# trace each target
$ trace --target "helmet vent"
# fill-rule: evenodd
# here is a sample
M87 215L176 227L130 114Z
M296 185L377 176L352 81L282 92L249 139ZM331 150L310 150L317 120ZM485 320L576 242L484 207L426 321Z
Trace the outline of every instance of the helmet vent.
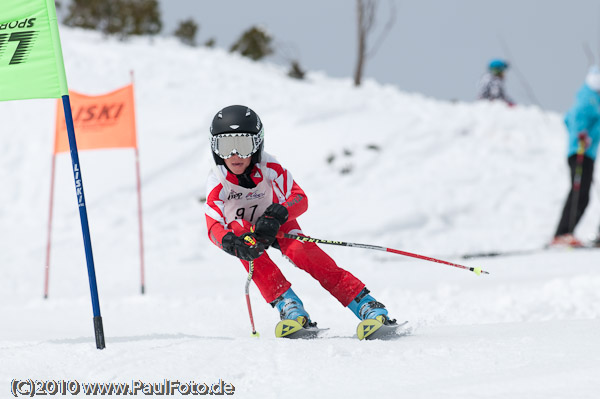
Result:
M236 130L237 129L241 126L238 125L230 125L229 127L232 129Z

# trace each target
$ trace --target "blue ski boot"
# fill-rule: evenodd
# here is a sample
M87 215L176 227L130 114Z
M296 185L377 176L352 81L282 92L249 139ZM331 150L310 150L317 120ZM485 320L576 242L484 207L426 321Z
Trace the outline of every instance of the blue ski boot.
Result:
M383 304L377 301L369 294L369 290L365 288L351 302L348 307L361 321L357 327L357 336L359 340L384 339L389 339L393 337L398 337L397 332L400 327L407 323L398 324L395 319L389 319L387 310Z
M348 307L360 320L375 319L380 320L383 324L390 325L396 324L396 320L388 318L388 312L384 305L376 300L369 294L371 292L365 287L357 296L356 298L352 300Z
M281 320L296 320L304 327L316 326L316 323L312 323L308 314L304 308L302 302L290 287L286 292L272 302L271 301L271 306L277 309L280 313Z

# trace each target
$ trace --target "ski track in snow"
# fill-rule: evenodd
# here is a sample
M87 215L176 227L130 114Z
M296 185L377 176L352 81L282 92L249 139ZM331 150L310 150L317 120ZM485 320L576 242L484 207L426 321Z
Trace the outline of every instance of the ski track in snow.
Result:
M221 379L236 386L235 398L365 397L450 398L596 398L600 387L600 251L540 251L530 255L462 260L459 254L543 247L553 234L568 187L563 116L533 107L507 108L500 104L440 102L367 80L362 88L354 89L350 79L333 79L313 71L303 83L285 78L286 71L270 64L252 62L218 49L186 48L170 39L105 40L93 33L61 28L69 88L88 94L100 94L129 83L129 70L135 70L137 119L142 172L147 294L140 295L134 156L130 149L80 152L107 349L95 349L89 288L69 156L61 153L57 160L49 299L42 299L55 103L52 99L0 103L0 114L5 126L0 147L0 235L0 398L9 397L12 379L65 379L83 382L159 382L165 379L213 383ZM265 123L266 149L289 168L310 199L309 211L299 219L305 233L320 238L386 246L482 268L491 274L480 276L447 266L364 249L321 246L343 267L360 277L396 319L411 321L412 334L392 342L360 342L354 337L357 319L308 276L269 249L318 325L330 328L326 338L309 341L276 340L272 334L279 315L251 287L251 298L259 339L252 338L244 294L245 272L236 260L214 247L207 239L202 204L206 176L212 160L208 146L208 125L219 107L236 103L247 104L257 111ZM600 221L600 190L593 185L590 205L576 233L582 237L593 236Z

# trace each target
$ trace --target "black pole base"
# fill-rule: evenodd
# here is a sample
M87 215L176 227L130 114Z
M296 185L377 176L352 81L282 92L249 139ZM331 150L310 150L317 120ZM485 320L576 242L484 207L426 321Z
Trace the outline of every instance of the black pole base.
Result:
M103 325L101 316L97 316L93 318L95 335L97 349L101 350L105 348L105 340L104 336Z

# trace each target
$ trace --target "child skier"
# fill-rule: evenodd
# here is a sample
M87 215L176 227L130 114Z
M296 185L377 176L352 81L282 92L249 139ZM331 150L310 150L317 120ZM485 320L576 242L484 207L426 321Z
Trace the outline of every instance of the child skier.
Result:
M505 72L509 69L509 65L506 61L498 59L493 59L488 65L488 70L480 79L478 86L478 99L484 99L492 101L495 100L501 100L510 106L514 106L514 102L505 94L504 77Z
M308 209L307 196L293 179L291 174L275 158L263 151L264 143L264 132L262 122L256 113L246 106L234 105L222 109L215 116L210 127L212 152L216 164L208 176L205 211L209 238L213 243L226 252L239 258L248 272L250 261L254 261L253 281L266 301L279 311L281 320L296 322L302 328L316 327L300 300L280 270L265 251L270 246L276 248L296 266L310 274L314 278L345 307L349 308L360 320L376 319L375 327L397 325L396 321L390 319L384 305L374 299L361 281L349 272L337 266L335 262L314 243L276 237L278 232L296 234L302 234L297 218Z

